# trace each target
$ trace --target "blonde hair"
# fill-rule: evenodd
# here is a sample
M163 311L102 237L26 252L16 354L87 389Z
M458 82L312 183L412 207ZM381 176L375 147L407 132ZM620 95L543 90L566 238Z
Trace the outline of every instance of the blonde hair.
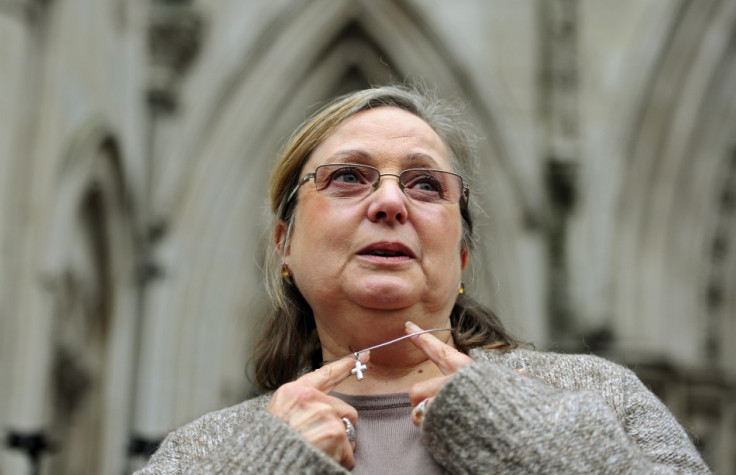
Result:
M396 107L414 114L429 124L446 145L453 171L466 178L471 170L472 156L465 125L457 111L427 91L403 86L384 86L350 93L332 100L301 124L283 147L273 171L270 186L270 201L273 218L272 232L280 225L286 225L286 236L281 248L287 246L297 200L289 196L301 177L303 167L314 149L349 118L361 111L378 107ZM265 267L268 291L272 301L272 308L267 318L266 327L254 351L256 383L263 389L273 389L293 379L301 368L310 364L314 367L321 362L321 352L311 309L295 285L280 273L280 256L275 249L267 254ZM516 346L513 338L506 333L497 317L467 297L460 295L452 311L453 335L456 345L464 350L481 345L500 347ZM463 227L462 246L469 251L473 247L471 218L467 200L461 200L460 205Z

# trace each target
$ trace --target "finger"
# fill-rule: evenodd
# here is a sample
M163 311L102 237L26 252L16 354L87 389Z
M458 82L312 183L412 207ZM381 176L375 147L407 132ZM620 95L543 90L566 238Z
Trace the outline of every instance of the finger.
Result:
M356 426L358 419L358 411L352 406L338 398L320 393L316 393L314 398L304 398L303 403L299 408L292 411L291 417L295 417L298 412L311 412L315 413L321 410L324 418L334 418L338 419L347 418ZM290 419L288 424L292 425Z
M447 382L452 376L445 376L431 379L417 383L410 387L409 392L410 402L412 406L415 406L425 399L435 396L439 391Z
M342 456L338 462L344 467L350 471L355 465L354 451L355 449L355 443L348 440L347 432L344 426L343 428L344 440L341 445L342 451L341 449ZM340 422L342 423L342 419Z
M358 415L356 409L340 399L325 393L315 388L302 383L298 380L283 385L277 389L265 409L280 418L293 427L296 427L294 418L316 413L329 407L329 417L336 418L347 417L353 423L357 422Z
M322 392L327 393L331 391L339 384L352 375L351 371L355 366L355 357L345 357L321 367L301 377L296 381L314 388ZM361 363L366 364L369 359L369 352L359 354Z
M334 418L324 419L319 418L315 419L310 418L302 422L297 430L308 443L321 450L336 461L350 470L355 464L353 450L347 436L345 424L341 419Z
M425 398L417 404L412 411L411 415L411 419L414 424L418 427L423 420L429 407L432 402L433 398Z
M428 333L424 333L410 338L413 343L428 356L430 360L434 362L445 375L455 374L460 368L474 361L469 357L451 346L444 343ZM406 322L406 330L408 334L416 333L423 330L412 322Z
M348 448L343 451L343 456L339 463L344 467L349 470L353 469L355 465L354 452L353 448L348 441Z
M335 421L340 421L341 427L346 430L346 425L342 419L350 420L351 424L356 428L358 416L357 410L336 398L329 397L328 400L311 403L309 407L303 410L294 411L289 417L286 422L298 432L302 433L308 429L321 427L325 425L332 428L339 436L340 432L335 430L336 426Z

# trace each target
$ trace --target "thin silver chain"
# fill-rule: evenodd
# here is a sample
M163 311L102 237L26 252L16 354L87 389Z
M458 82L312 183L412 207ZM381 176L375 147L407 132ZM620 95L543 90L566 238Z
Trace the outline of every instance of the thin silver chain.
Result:
M322 365L328 364L341 359L352 356L358 359L360 354L369 351L393 344L400 341L408 338L426 333L436 332L443 331L452 331L452 328L435 328L433 329L429 329L414 333L405 335L395 339L367 348L330 360L322 362Z

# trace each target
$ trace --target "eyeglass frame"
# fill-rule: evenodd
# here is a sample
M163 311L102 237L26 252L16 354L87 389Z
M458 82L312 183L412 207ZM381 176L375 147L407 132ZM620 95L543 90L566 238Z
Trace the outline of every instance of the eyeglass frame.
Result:
M358 195L351 198L368 196L380 187L382 176L393 176L397 178L398 185L405 196L413 202L419 201L406 194L404 185L401 180L401 175L408 171L431 171L445 173L458 177L461 182L461 188L460 197L458 200L462 207L466 207L469 197L469 186L461 174L445 170L425 168L413 168L402 170L399 174L391 173L381 173L379 169L369 165L354 163L329 163L317 166L314 171L306 174L300 179L288 196L284 203L287 205L293 198L301 186L308 182L312 178L316 178L317 170L322 167L339 165L344 167L357 166L368 168L378 172L378 176L371 186L372 190L368 193L364 195ZM316 180L315 182L315 190L316 188ZM319 190L316 192L321 194ZM452 202L447 203L454 204Z

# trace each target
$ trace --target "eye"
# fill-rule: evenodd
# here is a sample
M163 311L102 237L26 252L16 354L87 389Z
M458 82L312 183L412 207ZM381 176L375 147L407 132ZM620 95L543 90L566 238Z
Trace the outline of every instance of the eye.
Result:
M417 190L429 192L435 192L439 193L443 190L441 186L434 178L429 177L421 181L416 181L412 183L411 188Z
M345 184L365 184L371 182L366 177L364 172L355 167L342 167L332 172L330 179L330 183L335 182Z
M328 165L318 168L317 187L318 190L329 196L346 198L360 196L369 193L372 188L373 184L377 179L377 170L369 167L364 167L357 165L350 164L348 165Z
M404 185L405 189L424 194L442 196L444 193L442 182L439 178L429 171L414 171L408 177L407 175Z

